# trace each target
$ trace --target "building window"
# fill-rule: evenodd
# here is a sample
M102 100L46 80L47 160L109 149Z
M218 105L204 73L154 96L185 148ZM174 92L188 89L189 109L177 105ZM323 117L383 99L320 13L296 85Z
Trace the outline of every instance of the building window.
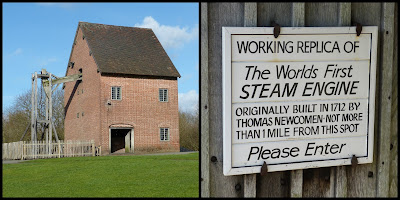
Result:
M159 89L159 101L162 102L168 102L168 89Z
M114 87L111 87L111 99L114 100L121 100L121 87L116 86L112 86Z
M163 141L169 141L169 128L160 128L160 140Z
M79 113L77 113L77 118L79 118Z

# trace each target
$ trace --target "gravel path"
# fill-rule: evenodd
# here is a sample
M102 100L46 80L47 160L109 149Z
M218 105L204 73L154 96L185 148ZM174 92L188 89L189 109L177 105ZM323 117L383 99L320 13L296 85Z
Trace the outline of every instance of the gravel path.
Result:
M20 163L28 160L2 160L2 164L11 164Z

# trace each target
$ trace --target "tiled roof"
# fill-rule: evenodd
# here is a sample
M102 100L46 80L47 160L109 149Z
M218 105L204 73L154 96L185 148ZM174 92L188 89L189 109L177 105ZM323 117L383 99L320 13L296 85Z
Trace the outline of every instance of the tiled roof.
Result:
M152 30L147 28L142 28L118 26L100 24L83 22L79 22L79 28L81 28L84 36L87 41L93 57L97 64L99 71L103 73L131 74L138 75L163 76L174 77L180 77L180 75Z

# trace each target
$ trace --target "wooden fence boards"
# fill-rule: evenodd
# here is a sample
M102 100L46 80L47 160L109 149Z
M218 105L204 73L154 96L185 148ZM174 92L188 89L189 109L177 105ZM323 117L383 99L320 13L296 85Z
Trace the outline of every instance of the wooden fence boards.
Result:
M23 142L21 140L20 142L4 143L2 145L2 159L8 159L12 160L21 159L22 157L22 146Z
M65 141L60 140L59 142L53 141L49 152L48 153L47 145L45 141L38 141L34 143L22 141L18 142L8 143L3 143L3 147L2 152L3 155L2 159L5 160L9 159L13 160L18 159L36 159L51 158L70 157L87 156L91 156L100 155L101 150L94 146L94 140L84 141ZM36 149L36 154L33 153L32 149Z
M256 179L256 197L365 197L390 196L395 198L398 194L397 165L398 161L397 98L397 65L397 30L397 3L269 3L202 3L201 7L202 11L201 46L202 53L201 58L202 73L201 78L201 104L202 114L207 114L208 119L202 119L202 159L209 162L201 168L203 181L200 195L207 194L212 197L241 197L248 196L246 187L251 188L252 184L248 181ZM222 77L222 41L221 30L223 26L241 27L250 25L255 22L259 26L272 26L273 21L283 26L307 26L320 27L354 26L355 21L364 26L379 26L377 68L377 84L375 114L375 120L374 163L354 166L343 166L269 173L264 176L230 176L224 177L222 171ZM217 162L210 162L211 156L217 157ZM203 127L207 127L205 137L203 133ZM208 103L208 109L204 109L204 103ZM391 31L386 35L386 30ZM206 149L208 154L203 154ZM257 17L254 19L255 12Z

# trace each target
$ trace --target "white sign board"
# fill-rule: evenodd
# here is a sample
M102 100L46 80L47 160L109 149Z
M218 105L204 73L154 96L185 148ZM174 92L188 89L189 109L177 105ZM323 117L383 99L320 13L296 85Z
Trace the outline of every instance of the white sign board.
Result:
M363 27L361 35L357 36L355 27L282 27L279 37L274 39L273 28L261 27L222 27L223 69L223 175L233 175L259 173L262 165L266 161L268 172L343 165L349 165L354 154L360 164L373 162L373 155L376 66L378 28L374 26Z

